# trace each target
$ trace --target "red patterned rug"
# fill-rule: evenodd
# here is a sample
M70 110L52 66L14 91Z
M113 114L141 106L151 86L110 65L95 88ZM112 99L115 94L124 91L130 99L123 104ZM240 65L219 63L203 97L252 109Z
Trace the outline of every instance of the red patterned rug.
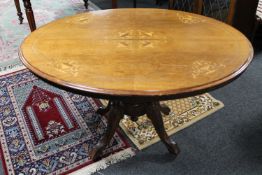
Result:
M80 174L90 174L106 167L111 164L127 158L133 156L134 152L120 134L116 133L113 138L110 145L104 152L105 158L97 162L91 161L88 154L104 133L106 126L106 122L105 117L95 114L96 109L100 106L100 102L97 100L65 91L52 86L39 79L26 69L21 71L16 72L0 77L0 141L3 161L6 174L33 175L60 174L67 174L83 167Z

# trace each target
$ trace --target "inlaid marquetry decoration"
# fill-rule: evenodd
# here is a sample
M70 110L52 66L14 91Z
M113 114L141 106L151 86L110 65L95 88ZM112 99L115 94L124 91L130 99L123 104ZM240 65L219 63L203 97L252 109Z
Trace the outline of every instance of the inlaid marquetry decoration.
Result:
M61 59L55 58L53 58L51 63L50 61L47 65L53 67L54 70L62 73L66 73L74 77L76 77L78 75L79 71L79 65L76 61L76 60L68 58Z
M214 73L216 73L216 71L218 71L226 67L225 66L225 65L221 63L214 63L210 61L198 60L192 63L192 74L193 78L198 78L200 76L206 76L210 75Z
M75 18L68 18L70 19L66 20L66 23L73 24L78 24L79 25L84 24L88 24L89 23L91 18L87 16L79 15L81 16L79 16Z
M133 49L139 49L154 48L158 46L159 46L159 44L167 42L167 38L163 35L157 34L156 33L151 31L135 30L134 30L131 29L124 32L118 32L118 37L117 35L115 39L118 40L117 45L118 48ZM107 40L107 39L104 41L108 42L112 42L111 40Z
M178 16L179 21L185 24L193 24L202 23L206 21L207 20L203 19L202 18L195 15L195 16L187 14L185 14L177 13L177 18Z

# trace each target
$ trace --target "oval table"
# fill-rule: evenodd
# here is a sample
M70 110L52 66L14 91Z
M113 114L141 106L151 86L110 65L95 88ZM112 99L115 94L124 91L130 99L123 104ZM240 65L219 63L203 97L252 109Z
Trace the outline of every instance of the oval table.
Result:
M117 9L90 12L64 18L50 23L36 30L25 39L21 45L19 54L22 61L31 71L44 79L63 87L79 91L89 96L110 100L107 106L96 111L101 114L107 114L108 120L107 132L90 154L91 158L98 159L111 139L121 119L125 114L135 121L140 116L146 114L151 120L159 136L170 152L176 155L180 152L177 144L170 139L164 129L161 113L168 114L171 110L166 106L160 105L159 101L196 95L217 88L230 82L241 74L247 68L253 57L253 48L245 36L230 26L210 18L184 12L158 9Z

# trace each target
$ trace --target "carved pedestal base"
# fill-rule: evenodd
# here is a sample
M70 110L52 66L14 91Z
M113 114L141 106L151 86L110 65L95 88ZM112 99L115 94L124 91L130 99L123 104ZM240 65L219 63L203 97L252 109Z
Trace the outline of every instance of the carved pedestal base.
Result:
M93 160L98 160L101 156L103 151L109 143L113 136L116 130L119 125L120 120L126 115L130 116L133 121L137 120L139 116L146 114L153 124L161 140L166 146L169 152L173 154L178 155L180 151L176 143L172 141L168 136L164 128L162 117L161 113L166 114L166 115L170 113L170 109L165 105L161 105L158 101L142 103L130 103L122 101L109 101L109 102L107 107L98 109L97 113L104 115L106 114L108 118L108 124L106 133L93 150L91 151L90 156Z

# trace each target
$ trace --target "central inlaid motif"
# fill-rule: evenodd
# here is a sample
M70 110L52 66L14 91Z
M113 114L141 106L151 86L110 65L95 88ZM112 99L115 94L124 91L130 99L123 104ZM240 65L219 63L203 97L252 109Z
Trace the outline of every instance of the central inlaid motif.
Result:
M130 30L118 32L118 34L112 39L117 41L117 47L121 48L132 49L141 49L154 48L159 45L166 42L166 37L151 31L136 30L130 29ZM112 42L112 40L109 41Z
M140 40L149 39L153 39L154 33L155 32L147 32L140 30L128 30L130 31L123 32L119 32L119 37L125 39Z

